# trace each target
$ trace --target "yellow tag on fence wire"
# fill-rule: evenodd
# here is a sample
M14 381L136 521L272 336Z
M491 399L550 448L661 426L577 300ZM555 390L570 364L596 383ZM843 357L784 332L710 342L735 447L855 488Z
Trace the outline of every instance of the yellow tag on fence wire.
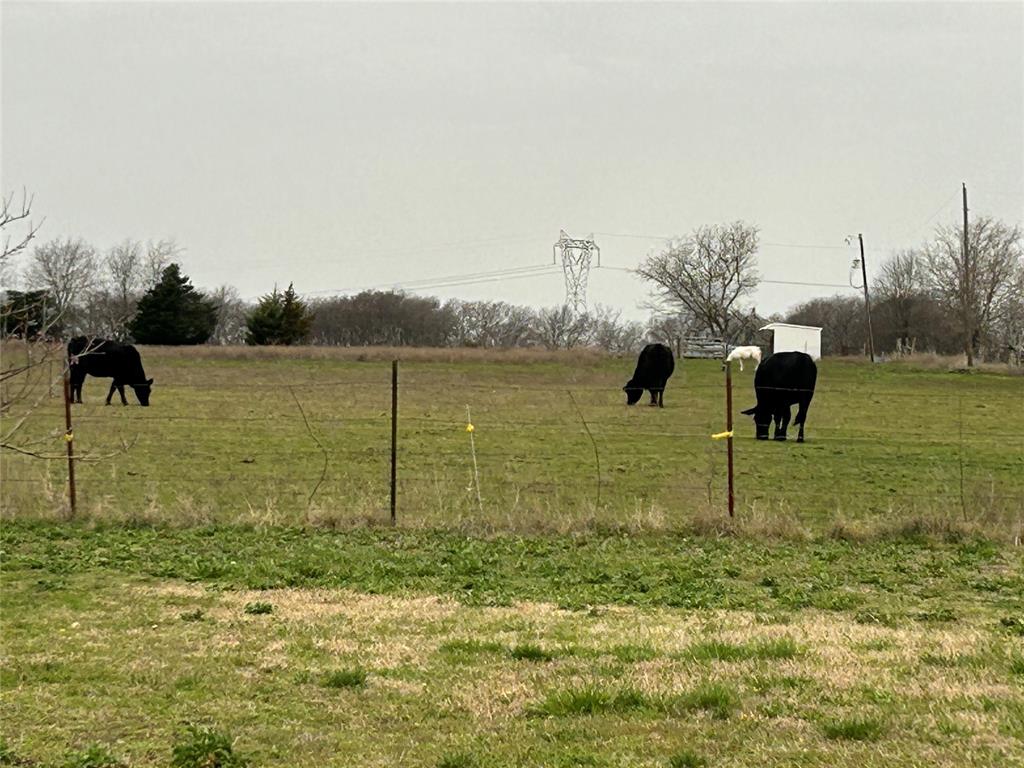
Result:
M466 432L470 432L470 433L474 432L474 426L471 422L466 425Z
M726 431L710 435L711 439L718 440L725 439L733 437L733 431Z
M64 440L69 443L73 441L73 431L68 430L64 435Z

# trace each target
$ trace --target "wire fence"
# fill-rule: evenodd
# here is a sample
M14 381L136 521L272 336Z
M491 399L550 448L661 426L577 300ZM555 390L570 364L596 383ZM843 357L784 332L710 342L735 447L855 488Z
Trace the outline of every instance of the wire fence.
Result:
M344 523L357 520L410 525L483 524L526 528L561 527L583 519L617 525L643 520L666 527L694 516L729 514L728 443L734 453L733 493L737 518L783 513L806 524L927 512L970 520L986 516L1017 527L1024 516L1024 434L1020 388L996 392L946 386L909 389L823 380L814 393L807 421L807 442L797 445L793 426L787 442L756 441L753 421L739 412L755 404L750 376L734 382L731 436L727 434L726 377L688 381L685 374L669 384L665 408L625 405L623 392L614 384L498 369L469 375L426 363L365 363L343 375L309 374L254 381L211 374L165 382L149 408L104 406L99 383L86 387L86 404L72 406L72 428L65 429L59 391L31 416L32 446L47 459L7 454L0 469L3 506L7 515L69 509L68 465L75 467L76 515L122 519ZM57 460L66 432L72 436L73 462Z

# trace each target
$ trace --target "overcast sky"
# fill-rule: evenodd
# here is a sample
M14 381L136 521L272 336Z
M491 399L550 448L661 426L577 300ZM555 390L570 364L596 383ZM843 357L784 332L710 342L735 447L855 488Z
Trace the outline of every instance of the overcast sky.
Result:
M345 290L549 263L560 227L576 238L595 232L606 265L634 267L663 236L684 234L697 225L743 219L761 228L760 271L765 278L847 284L851 253L843 237L863 231L872 265L893 248L918 244L937 223L957 220L961 180L968 183L972 210L1018 222L1024 210L1024 4L463 4L135 3L53 4L2 2L2 187L34 191L37 214L47 217L41 238L81 236L102 250L123 238L175 238L186 249L181 263L199 286L233 283L248 298L293 280L300 293ZM559 274L430 290L433 294L546 305L561 303L565 290ZM640 318L646 288L628 273L603 269L592 274L590 298ZM756 298L759 311L774 312L831 289L763 284Z

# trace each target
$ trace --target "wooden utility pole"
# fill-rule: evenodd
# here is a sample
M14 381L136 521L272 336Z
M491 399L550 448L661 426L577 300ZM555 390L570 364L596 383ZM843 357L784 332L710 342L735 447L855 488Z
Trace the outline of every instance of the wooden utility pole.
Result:
M863 237L862 234L858 234L862 272L863 289L864 293L866 311L869 349L871 362L875 363L875 350L874 345L868 282L866 274L866 264Z
M968 368L973 367L973 342L974 330L972 282L971 277L972 273L969 262L968 215L968 209L966 183L962 183L963 212L963 252L962 256L963 266L963 282L961 289L963 296L963 306L965 341L965 350Z

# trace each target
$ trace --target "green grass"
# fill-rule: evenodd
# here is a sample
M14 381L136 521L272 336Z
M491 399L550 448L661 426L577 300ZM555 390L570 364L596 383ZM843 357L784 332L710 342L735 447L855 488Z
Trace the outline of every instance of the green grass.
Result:
M413 527L456 526L529 532L610 528L685 530L725 511L725 445L708 437L724 428L722 374L717 361L683 361L669 385L665 409L626 408L620 388L632 371L634 360L575 354L494 356L399 351L410 359L401 364L398 524ZM76 450L104 454L132 444L126 457L78 465L79 513L92 519L347 526L388 521L390 364L360 350L294 350L278 356L255 350L176 350L142 349L146 369L156 380L151 408L102 406L103 381L88 380L84 405L74 407ZM839 518L852 536L863 523L912 521L924 516L948 526L983 520L1004 537L1024 494L1024 452L1012 450L1024 432L1024 377L982 373L966 376L902 366L822 360L805 445L756 442L750 418L738 413L754 401L750 371L735 376L736 472L737 506L742 521L771 520L774 527L828 530ZM13 454L5 456L5 483L0 496L6 516L51 516L63 512L64 469L60 462L42 462ZM46 399L22 432L40 450L63 451L63 403ZM470 487L473 467L465 425L467 404L471 409L483 507ZM566 389L572 390L600 456L600 479L590 438L575 408L567 406ZM309 422L308 428L288 387L292 387Z
M106 748L100 745L93 745L83 750L69 754L60 768L120 768L124 765Z
M827 737L834 740L863 741L876 741L884 735L885 728L884 724L876 719L868 717L852 717L839 719L829 720L822 725L822 729Z
M690 750L685 750L671 756L668 761L668 768L705 768L709 765L705 758Z
M357 667L332 670L324 675L320 684L325 688L344 689L360 689L365 687L367 682L367 674L366 670Z
M753 659L790 659L799 655L800 651L795 641L787 636L753 643L739 644L715 640L705 641L695 644L684 652L684 656L701 661L743 661Z
M590 685L550 693L531 710L532 714L550 717L567 717L615 714L619 715L642 711L656 711L663 708L662 702L634 688L608 688Z
M61 520L63 465L4 455L0 552L4 653L0 663L0 765L52 766L110 759L139 768L342 766L736 766L860 768L927 765L974 768L1011 764L1020 753L1024 552L1008 544L1019 520L1024 458L1009 441L1024 433L1023 379L984 374L968 376L824 360L804 446L755 443L749 420L737 418L738 524L723 520L724 445L706 436L723 428L717 364L686 361L669 387L666 410L623 407L619 389L633 362L588 356L551 356L524 364L507 358L408 361L401 368L399 526L387 527L388 365L346 352L249 352L144 350L148 373L158 380L151 409L102 407L100 382L86 384L87 405L75 408L77 449L103 451L134 440L128 456L80 465L80 520ZM43 442L64 416L58 402L48 402L26 428ZM465 421L465 405L472 409L484 509L476 501ZM564 391L572 387L601 455L601 505L597 505L593 446ZM292 385L329 460L324 481L310 502L324 460L285 386ZM750 380L738 375L735 408L748 406ZM963 396L965 443L957 438L959 395Z
M509 654L513 659L537 662L547 662L554 659L554 654L536 644L530 643L524 643L516 645L509 650Z
M172 750L171 761L172 768L245 768L250 762L234 751L233 741L228 735L208 727L189 724Z

